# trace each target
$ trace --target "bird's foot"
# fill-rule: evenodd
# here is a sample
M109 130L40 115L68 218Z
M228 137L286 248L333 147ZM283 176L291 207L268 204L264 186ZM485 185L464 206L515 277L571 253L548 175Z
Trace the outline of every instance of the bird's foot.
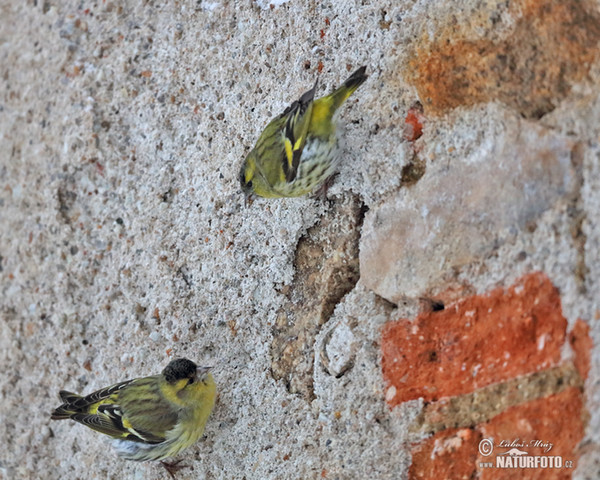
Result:
M194 468L188 465L179 465L181 461L181 459L173 462L169 462L161 461L160 462L169 474L172 479L175 479L175 474L180 470L186 468Z

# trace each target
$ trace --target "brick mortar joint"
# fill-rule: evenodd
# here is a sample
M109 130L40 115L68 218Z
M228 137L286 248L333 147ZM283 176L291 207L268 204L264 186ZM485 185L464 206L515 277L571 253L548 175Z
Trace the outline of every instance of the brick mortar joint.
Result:
M415 441L421 440L423 434L433 434L449 428L471 428L478 424L484 423L509 408L562 392L568 388L575 387L583 390L584 382L572 361L570 360L560 365L524 376L519 376L507 381L486 386L470 393L447 398L427 404L411 426L409 432L416 437Z

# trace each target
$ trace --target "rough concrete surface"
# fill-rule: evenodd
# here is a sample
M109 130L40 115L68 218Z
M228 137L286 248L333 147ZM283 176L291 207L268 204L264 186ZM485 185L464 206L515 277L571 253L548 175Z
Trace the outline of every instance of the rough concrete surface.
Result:
M512 283L526 272L543 271L560 291L564 316L571 327L579 317L589 324L593 345L585 398L590 416L576 478L597 478L600 446L600 261L600 74L596 26L588 20L600 17L598 2L566 1L566 10L531 0L446 2L423 0L334 2L264 1L101 2L5 1L0 6L0 382L0 478L159 479L167 475L160 465L119 460L104 437L71 422L50 422L60 388L86 393L120 380L157 373L174 357L183 356L213 367L219 395L202 440L180 457L192 468L179 471L177 479L407 478L411 461L410 426L423 407L419 399L389 408L381 368L381 327L390 319L415 317L429 295L447 302L466 292L482 292ZM347 154L327 198L257 200L245 208L237 177L241 162L268 121L320 78L319 93L329 92L362 64L370 77L342 108ZM522 45L531 19L569 19L577 29L536 27L537 41L512 58L517 68L493 63ZM572 37L559 69L543 70L556 57L534 53L567 29ZM447 68L465 72L465 65L496 72L489 77L469 73L442 86L458 93L449 99L432 90ZM423 136L413 142L405 138L405 112L419 101L424 108ZM449 67L444 61L456 54L439 46L454 35L484 60L472 63L466 54ZM415 162L423 168L408 187L401 174ZM533 84L548 70L540 89L527 88L519 99L518 81ZM484 78L474 92L463 85ZM522 78L532 60L535 76ZM311 254L332 257L311 264ZM435 250L422 250L426 235Z

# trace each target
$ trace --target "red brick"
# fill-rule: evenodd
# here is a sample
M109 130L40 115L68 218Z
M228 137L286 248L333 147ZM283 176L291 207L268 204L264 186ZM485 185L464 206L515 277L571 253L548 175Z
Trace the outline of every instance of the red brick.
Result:
M524 445L518 449L531 455L549 455L562 457L563 469L545 469L541 468L519 469L479 468L479 478L483 480L519 479L570 479L577 462L577 446L583 437L585 426L584 422L583 397L580 389L572 387L558 394L535 400L509 409L479 427L483 437L492 439L495 446L492 454L485 457L478 455L477 466L482 462L491 462L495 464L496 456L509 450L509 447L498 447L501 441L511 442L516 440ZM543 448L530 445L533 440L539 440L553 444L551 449L545 453ZM573 461L573 468L565 468L564 462Z
M420 104L411 107L407 112L405 119L405 127L403 137L408 141L413 142L422 136L423 130L423 119L424 119L422 106Z
M409 472L409 478L416 480L464 479L472 479L476 469L476 461L478 453L478 446L481 439L481 434L471 429L447 429L414 446L412 452L412 462Z
M524 277L508 290L499 288L487 294L468 297L438 312L424 312L414 322L404 318L387 324L382 331L382 371L388 387L386 398L390 407L421 396L427 401L434 401L445 396L461 395L487 385L556 365L560 360L560 351L565 339L566 321L562 314L559 292L543 273L533 273Z
M574 364L582 379L587 379L590 367L591 355L591 351L593 344L589 334L589 325L580 319L578 319L569 335L569 340L575 355Z
M544 479L554 480L570 478L578 459L577 448L584 435L586 414L583 405L583 395L579 388L571 387L557 394L538 399L510 408L483 424L478 425L475 429L450 429L444 430L412 447L412 462L409 472L409 478L417 480L464 479L478 478L482 480L525 479ZM533 456L560 456L562 460L562 469L529 468L496 468L496 457L510 450L512 446L500 446L503 441L516 445L519 450ZM491 455L484 456L479 453L479 444L484 439L490 439L494 445ZM550 448L534 445L535 440L553 444ZM494 467L484 467L483 463L491 463ZM567 468L567 461L572 461L572 468Z

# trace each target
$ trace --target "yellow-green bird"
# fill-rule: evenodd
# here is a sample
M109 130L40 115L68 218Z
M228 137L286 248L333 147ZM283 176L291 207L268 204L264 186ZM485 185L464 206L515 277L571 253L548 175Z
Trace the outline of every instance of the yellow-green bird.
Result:
M71 419L113 438L113 445L119 455L126 459L138 461L161 460L175 455L193 444L202 436L206 423L215 403L216 385L208 367L199 367L189 359L175 359L169 363L159 375L129 380L101 389L86 396L82 396L66 391L60 391L60 397L63 403L50 415L53 420ZM170 473L169 465L165 464Z
M335 114L338 109L348 98L367 78L364 66L357 70L345 81L343 85L327 96L314 100L318 79L312 89L306 92L280 115L271 121L262 133L253 149L244 160L240 173L241 187L247 198L254 194L263 197L296 197L310 192L321 185L334 174L341 159Z

